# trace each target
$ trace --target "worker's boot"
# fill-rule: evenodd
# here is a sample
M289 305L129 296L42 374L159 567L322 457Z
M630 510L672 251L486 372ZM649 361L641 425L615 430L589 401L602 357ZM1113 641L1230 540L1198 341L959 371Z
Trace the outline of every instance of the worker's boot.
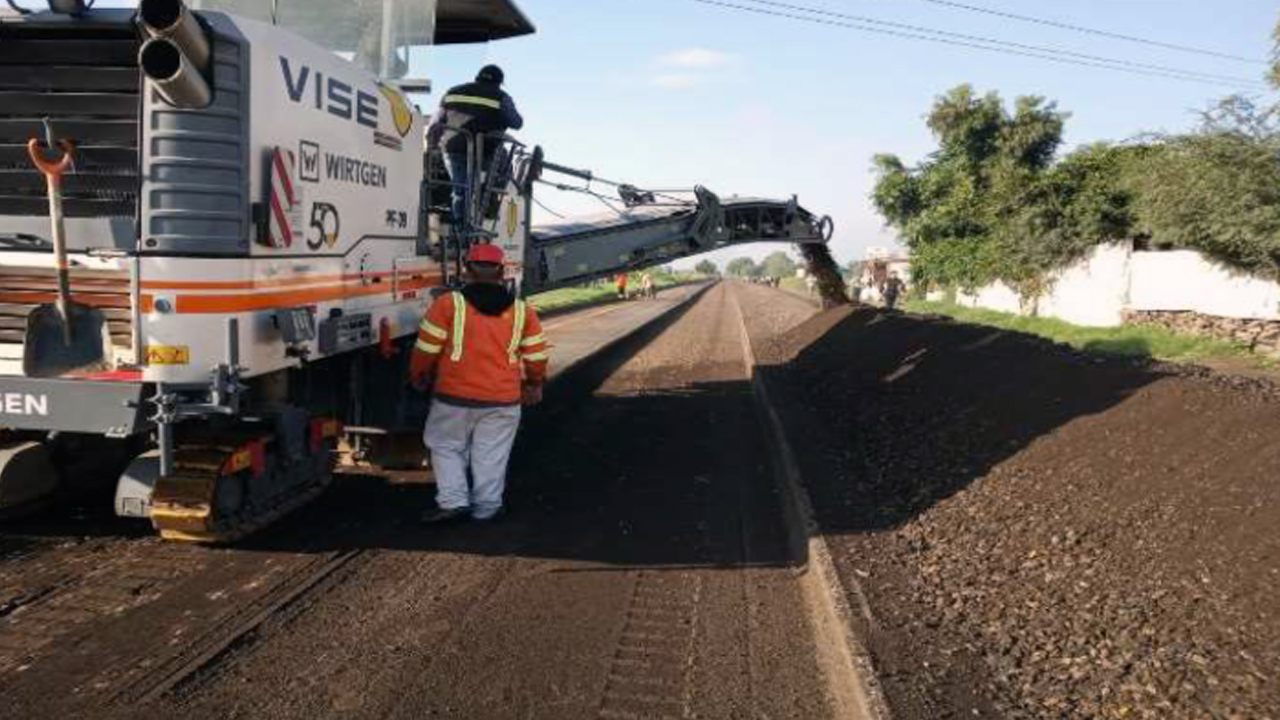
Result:
M437 525L463 521L469 519L471 514L470 508L459 508L447 509L439 508L425 512L421 518L422 523Z

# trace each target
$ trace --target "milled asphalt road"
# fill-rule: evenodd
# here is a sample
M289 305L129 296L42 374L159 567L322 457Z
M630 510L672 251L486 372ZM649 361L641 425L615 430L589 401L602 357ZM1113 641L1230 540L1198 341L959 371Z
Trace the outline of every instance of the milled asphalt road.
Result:
M324 498L250 544L232 551L171 550L150 541L128 541L129 552L164 554L164 566L176 568L139 591L147 601L121 602L119 613L91 619L58 641L77 652L47 653L21 669L0 669L0 704L24 717L341 718L825 718L833 713L786 543L765 444L754 413L735 309L724 287L714 287L637 354L620 364L592 394L568 392L530 415L513 466L509 518L500 524L423 528L415 518L430 502L430 488L373 479L344 479ZM131 687L151 683L148 671L191 640L192 628L213 623L228 604L286 570L349 549L362 554L291 603L275 609L235 643L157 698Z

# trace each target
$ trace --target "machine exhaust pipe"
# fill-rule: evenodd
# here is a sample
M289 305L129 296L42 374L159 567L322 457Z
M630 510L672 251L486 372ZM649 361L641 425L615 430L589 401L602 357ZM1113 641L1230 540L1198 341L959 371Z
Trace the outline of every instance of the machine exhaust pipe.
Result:
M158 39L166 39L172 41L198 71L204 74L209 68L211 50L209 41L198 21L182 0L141 0L138 13L141 23L151 38Z
M167 38L153 38L145 43L140 51L139 62L141 69L157 92L171 105L178 108L193 109L206 107L212 102L212 89L192 61L175 42Z

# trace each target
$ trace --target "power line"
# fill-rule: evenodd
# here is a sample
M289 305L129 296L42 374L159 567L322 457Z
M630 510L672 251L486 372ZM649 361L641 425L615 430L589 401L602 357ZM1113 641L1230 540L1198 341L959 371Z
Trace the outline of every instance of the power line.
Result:
M765 0L743 0L797 12L789 12L719 0L690 0L697 3L738 11L872 33L982 50L1078 66L1092 67L1145 76L1159 77L1206 84L1263 89L1264 85L1259 81L1231 76L1224 76L1157 65L1151 65L1051 48L958 33L846 14L815 8Z
M1233 84L1240 83L1262 86L1259 81L1232 76L1207 73L1161 65L1150 64L1087 54L1044 46L1033 45L968 34L954 32L854 15L772 0L745 0L754 4L781 8L798 12L830 17L916 33L924 33L971 42L1010 47L1020 51L1027 51L1035 53L1047 53L1097 63L1103 63L1164 74L1172 74L1207 81L1220 81Z
M1047 19L1023 15L946 0L920 0L922 2L1034 24L1062 29L1170 50L1254 64L1266 65L1265 61L1255 58L1240 56L1209 49L1161 41Z

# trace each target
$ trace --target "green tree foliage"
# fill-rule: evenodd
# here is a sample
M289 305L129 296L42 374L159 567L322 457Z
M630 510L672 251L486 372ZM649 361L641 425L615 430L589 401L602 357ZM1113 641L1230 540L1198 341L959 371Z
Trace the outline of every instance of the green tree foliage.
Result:
M748 257L740 257L732 260L727 264L726 269L727 274L737 277L756 277L760 275L760 270L755 261Z
M1273 32L1273 37L1272 66L1268 75L1268 79L1274 88L1280 89L1280 22L1278 22Z
M1280 108L1259 106L1245 98L1231 96L1205 115L1202 128L1197 133L1163 138L1144 158L1132 182L1137 191L1137 213L1142 226L1160 246L1195 248L1227 264L1271 277L1280 277Z
M719 275L719 269L715 262L708 259L704 259L696 264L695 271L700 274L708 276L712 276Z
M1160 247L1196 249L1226 264L1256 274L1280 278L1280 108L1240 96L1226 97L1203 115L1202 127L1190 134L1148 137L1144 142L1118 146L1101 144L1085 147L1055 161L1066 116L1040 97L1019 98L1010 113L995 94L977 97L967 85L939 97L926 122L938 140L938 150L915 168L888 154L874 157L878 178L872 200L890 225L900 232L913 257L913 274L918 281L972 288L1000 278L1033 295L1041 289L1047 271L1076 260L1098 244L1143 237Z
M913 258L913 276L918 282L975 287L999 278L1032 290L1046 270L1074 258L1096 243L1124 237L1131 231L1130 196L1120 176L1135 149L1097 146L1082 150L1054 163L1068 115L1042 97L1019 97L1010 111L995 92L978 97L969 85L961 85L937 99L926 120L940 148L914 169L893 155L877 155L873 161L879 177L871 198L890 226L899 231Z
M765 257L760 266L760 274L767 277L778 278L795 277L798 266L796 262L790 258L785 251L776 251Z

